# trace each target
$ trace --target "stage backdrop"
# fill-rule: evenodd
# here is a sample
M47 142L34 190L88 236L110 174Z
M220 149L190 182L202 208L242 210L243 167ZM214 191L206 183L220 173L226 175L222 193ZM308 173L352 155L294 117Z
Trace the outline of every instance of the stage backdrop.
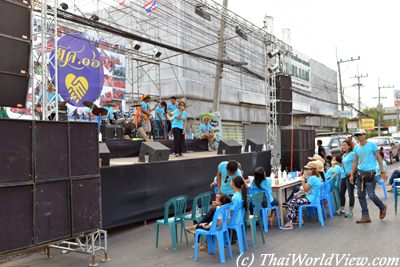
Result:
M108 229L133 223L163 217L164 203L171 197L182 195L189 195L188 209L191 207L191 203L195 196L203 192L211 191L209 186L216 174L218 164L223 161L236 160L240 162L244 169L244 177L251 175L256 166L263 166L267 171L268 176L270 172L270 151L253 153L247 153L236 155L215 156L206 158L192 159L176 161L145 163L140 163L122 166L105 167L101 169L102 191L102 208L103 228Z

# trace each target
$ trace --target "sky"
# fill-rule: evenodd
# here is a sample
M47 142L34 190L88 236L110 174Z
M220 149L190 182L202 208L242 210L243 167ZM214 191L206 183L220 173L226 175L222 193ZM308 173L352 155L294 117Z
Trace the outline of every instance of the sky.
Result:
M242 17L261 27L265 15L272 16L274 20L274 34L281 39L283 29L288 27L291 31L291 44L297 50L337 71L336 49L337 47L338 59L346 60L360 56L361 60L341 64L342 81L345 92L346 102L357 104L357 88L353 86L357 80L349 78L355 76L358 70L359 74L368 74L368 78L362 80L361 96L362 108L377 106L378 100L373 98L378 96L378 77L382 86L394 86L394 89L381 89L381 94L387 98L382 100L383 106L389 107L394 105L393 90L400 90L400 77L398 73L398 64L400 60L400 42L399 33L397 29L400 6L400 0L385 0L379 1L363 0L243 0L228 0L228 8ZM221 5L223 0L218 0L218 1Z

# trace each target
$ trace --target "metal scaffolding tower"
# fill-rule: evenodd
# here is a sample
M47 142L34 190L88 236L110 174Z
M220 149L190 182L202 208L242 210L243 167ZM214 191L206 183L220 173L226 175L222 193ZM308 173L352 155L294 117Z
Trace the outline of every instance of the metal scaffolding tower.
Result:
M58 21L57 16L58 0L33 0L33 9L35 18L33 26L34 28L32 35L34 42L32 52L32 61L36 63L37 65L32 74L32 95L33 119L49 120L51 113L55 112L54 120L58 120L58 86L57 53L50 53L52 50L57 51L57 37ZM36 106L40 106L41 112L40 117L36 117ZM54 93L48 93L48 91L52 89L48 87L53 87ZM50 74L50 68L54 68L54 73ZM38 99L35 99L35 95L39 95Z

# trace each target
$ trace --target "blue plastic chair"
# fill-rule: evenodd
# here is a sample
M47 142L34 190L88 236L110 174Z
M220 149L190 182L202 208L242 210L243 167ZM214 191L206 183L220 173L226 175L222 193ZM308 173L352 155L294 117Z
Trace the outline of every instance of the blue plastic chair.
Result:
M334 213L333 202L331 196L332 179L325 181L322 187L321 202L322 207L324 212L324 218L326 218L326 211L324 201L325 200L327 201L330 215L331 219L334 215Z
M248 221L250 225L251 232L253 245L255 247L257 247L257 222L259 222L263 244L265 244L265 240L262 225L262 220L261 213L260 215L262 202L264 196L264 192L258 192L249 198L248 203L248 210L250 210L250 205L253 209L253 214L249 217Z
M394 202L395 214L397 214L397 201L398 201L397 199L400 195L400 178L397 178L393 180L394 194Z
M299 224L299 228L303 227L302 226L303 216L303 208L314 208L317 210L318 218L320 222L321 226L324 226L323 210L322 209L321 200L322 184L321 188L317 189L318 191L317 195L310 204L302 205L301 205L298 207L299 211L298 220Z
M231 231L231 235L230 238L232 238L232 231L236 231L237 235L237 241L239 248L240 254L244 253L243 242L244 242L246 249L247 252L248 250L248 244L247 240L246 227L244 222L244 218L245 210L243 206L243 202L242 200L235 208L232 215L229 220L228 227ZM243 217L239 218L240 215L243 215ZM235 222L238 221L238 223Z
M256 188L257 189L252 188L250 189L249 190L249 195L251 196L259 192L263 192L265 195L268 205L268 207L266 208L261 207L262 219L264 227L264 232L268 232L269 231L268 220L269 216L268 214L274 210L275 210L276 217L278 224L279 228L281 225L281 223L279 214L279 210L278 206L276 206L272 205L271 201L268 196L267 192L265 190Z
M229 252L230 258L233 259L232 253L231 244L228 231L228 219L230 211L232 204L230 203L222 206L215 211L211 227L209 230L201 229L197 229L195 232L194 258L194 261L198 262L198 246L199 236L207 236L208 252L210 254L216 254L216 243L218 240L218 244L221 263L225 263L225 244L227 244ZM221 218L219 226L218 223L218 218Z
M387 191L384 180L379 176L381 175L379 175L377 176L378 180L377 178L377 183L379 186L380 184L383 190L384 195L384 199L387 199Z
M174 197L170 199L165 203L164 210L164 218L156 221L156 247L158 247L159 231L159 225L168 225L170 229L170 233L172 242L173 250L177 250L177 225L181 225L181 232L184 227L185 229L184 219L184 215L186 208L188 196L185 195L181 196ZM169 217L170 212L169 211L171 206L173 207L173 211L174 215L173 217ZM183 231L185 235L186 240L186 244L188 247L188 237L186 231Z

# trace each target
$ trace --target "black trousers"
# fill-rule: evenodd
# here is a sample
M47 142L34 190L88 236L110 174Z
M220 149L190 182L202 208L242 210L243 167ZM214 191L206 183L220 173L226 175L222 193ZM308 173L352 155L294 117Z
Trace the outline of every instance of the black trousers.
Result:
M178 128L174 128L172 129L174 140L174 150L175 154L182 154L182 153L184 146L185 139L185 135L183 135L183 129Z
M216 210L216 206L211 206L208 211L203 218L198 224L204 223L208 224L212 222L214 214ZM203 228L198 225L197 225L196 229Z
M347 176L346 178L340 179L339 192L340 199L341 205L343 208L345 206L346 200L345 194L347 189L349 199L349 207L354 207L355 202L354 189L354 185L350 183L349 179Z

